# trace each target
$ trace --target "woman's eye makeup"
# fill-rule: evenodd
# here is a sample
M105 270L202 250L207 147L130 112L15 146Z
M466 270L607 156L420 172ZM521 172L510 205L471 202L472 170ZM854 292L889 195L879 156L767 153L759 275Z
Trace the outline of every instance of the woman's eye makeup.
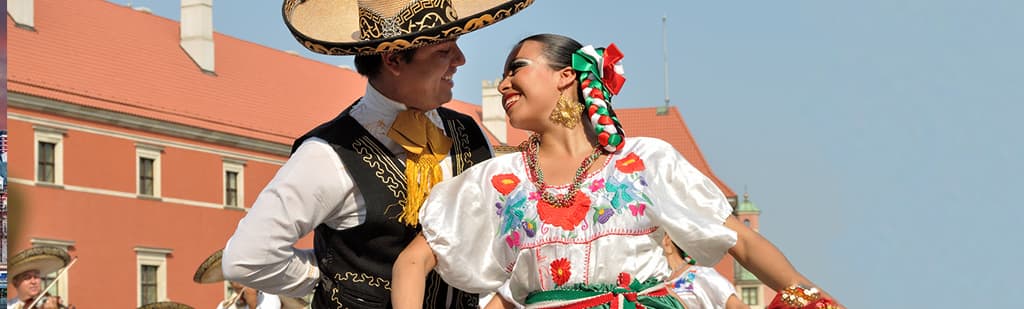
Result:
M507 74L507 75L511 75L515 74L516 70L523 67L530 65L532 63L530 60L526 59L516 59L509 63L509 64L506 70Z

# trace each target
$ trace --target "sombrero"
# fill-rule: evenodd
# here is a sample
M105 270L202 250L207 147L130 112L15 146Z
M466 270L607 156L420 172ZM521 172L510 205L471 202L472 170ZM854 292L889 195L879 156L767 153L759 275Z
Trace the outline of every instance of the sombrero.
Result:
M39 271L41 275L45 275L55 272L64 267L71 261L70 257L65 249L54 247L33 247L20 252L9 259L9 273L13 278L26 271L35 269Z
M219 249L204 260L204 262L199 266L194 275L193 281L197 283L215 283L224 281L225 279L223 275L221 263L222 259L223 249Z
M515 14L532 4L533 0L390 0L383 1L362 0L285 0L282 9L285 23L296 38L303 46L314 52L330 55L366 55L401 50L438 43L483 28Z
M188 305L183 304L171 301L164 301L162 302L157 302L144 305L137 309L195 309Z

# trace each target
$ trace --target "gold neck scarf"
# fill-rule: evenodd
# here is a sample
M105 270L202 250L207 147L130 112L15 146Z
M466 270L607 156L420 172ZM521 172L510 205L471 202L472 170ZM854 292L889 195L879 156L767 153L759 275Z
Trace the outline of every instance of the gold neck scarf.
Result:
M401 145L407 153L406 163L407 193L406 204L398 221L410 226L416 226L418 222L418 211L433 186L443 180L443 173L439 163L447 156L452 145L451 140L445 136L443 131L432 123L422 111L406 110L399 113L388 132L387 136Z

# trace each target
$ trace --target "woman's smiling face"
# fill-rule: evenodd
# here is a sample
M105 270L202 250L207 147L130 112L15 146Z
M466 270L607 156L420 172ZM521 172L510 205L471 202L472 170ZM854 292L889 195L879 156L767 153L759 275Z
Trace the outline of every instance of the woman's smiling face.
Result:
M551 112L561 93L558 89L559 71L551 68L547 59L543 56L544 44L536 41L525 41L510 53L506 61L503 80L498 86L498 90L502 95L503 106L511 124L515 128L537 132L550 124L548 117Z

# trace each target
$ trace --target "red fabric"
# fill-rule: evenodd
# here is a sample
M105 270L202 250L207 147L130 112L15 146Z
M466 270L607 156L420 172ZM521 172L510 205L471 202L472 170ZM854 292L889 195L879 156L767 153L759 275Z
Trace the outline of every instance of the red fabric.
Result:
M614 67L624 56L615 44L610 44L605 50L603 56L603 75L602 80L608 90L613 94L618 94L625 81L625 77L615 72Z

